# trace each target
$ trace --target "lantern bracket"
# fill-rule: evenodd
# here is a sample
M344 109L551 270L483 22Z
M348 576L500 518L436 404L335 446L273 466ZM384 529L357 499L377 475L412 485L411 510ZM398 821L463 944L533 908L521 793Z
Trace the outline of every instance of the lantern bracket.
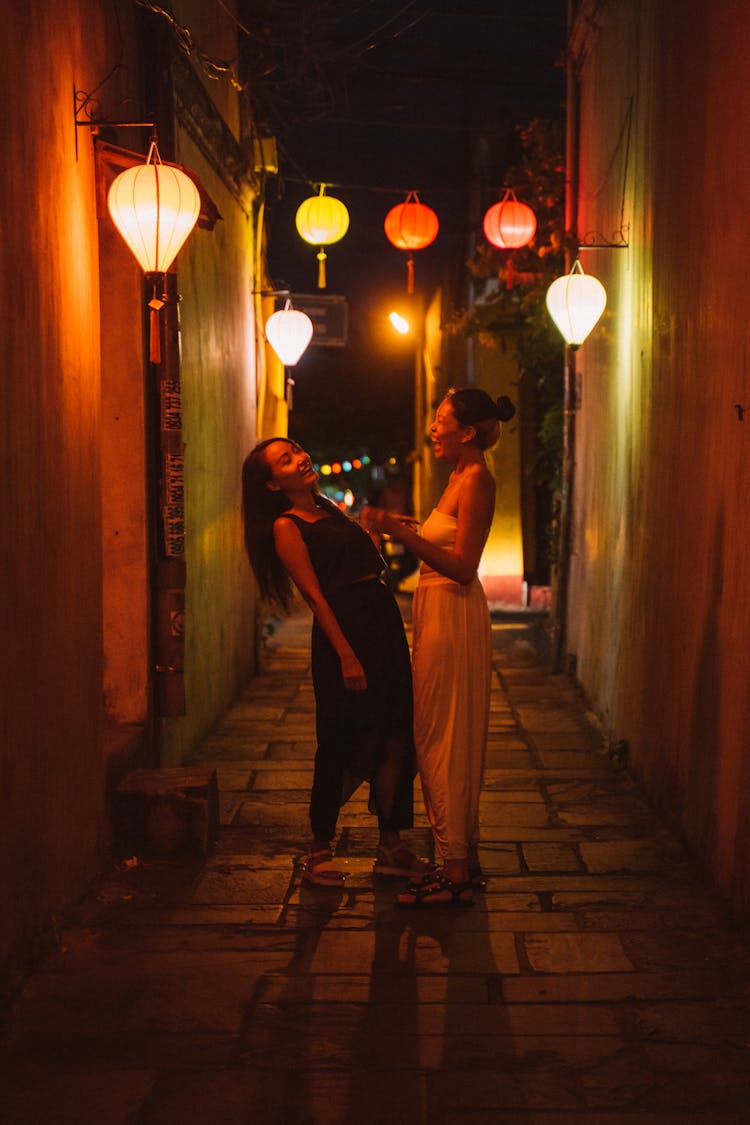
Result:
M599 249L621 249L629 247L629 224L625 224L617 230L613 232L610 239L598 232L590 232L584 235L578 245L578 250Z
M121 128L149 128L155 131L155 123L151 121L144 121L112 120L102 116L100 100L94 96L97 92L122 65L118 63L100 83L89 93L78 89L74 83L73 90L73 102L75 130L75 143L76 161L78 157L78 128L87 128L97 130L102 127Z

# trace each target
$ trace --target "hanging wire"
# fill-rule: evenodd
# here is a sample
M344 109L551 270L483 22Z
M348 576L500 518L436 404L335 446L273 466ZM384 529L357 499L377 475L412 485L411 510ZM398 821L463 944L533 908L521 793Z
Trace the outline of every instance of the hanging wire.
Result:
M386 37L378 41L378 36L398 20L416 4L419 0L410 0L400 10L380 25L346 47L344 53L349 54L354 58L360 58L364 53L379 48ZM417 13L407 24L393 32L388 38L389 43L394 41L416 26L431 13L429 9L421 13Z
M623 170L620 205L619 228L613 232L609 239L598 232L589 232L580 238L579 248L626 248L630 245L628 239L629 227L624 218L633 115L633 95L630 95L618 138L606 170L596 190L582 195L583 200L591 201L597 199L603 192L608 183L617 158L625 141Z
M197 62L209 78L216 80L224 76L228 77L234 89L243 91L248 87L239 79L236 68L237 59L223 60L210 55L195 43L189 28L178 23L173 14L153 0L135 0L136 4L165 19L169 26L181 50L189 57Z
M225 13L244 34L250 37L252 34L248 28L239 20L234 12L233 13L223 0L216 0L216 2Z

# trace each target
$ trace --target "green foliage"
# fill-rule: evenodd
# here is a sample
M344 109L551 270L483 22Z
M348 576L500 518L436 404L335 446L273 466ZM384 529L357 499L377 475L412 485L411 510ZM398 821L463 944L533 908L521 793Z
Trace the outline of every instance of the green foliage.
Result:
M507 171L506 184L514 190L519 200L532 206L537 220L537 229L532 245L511 252L499 250L482 241L467 266L476 279L497 278L501 283L496 292L457 319L455 327L491 346L493 334L502 325L505 332L510 318L518 325L517 356L522 379L532 384L539 426L537 436L538 449L534 469L536 480L554 492L560 488L563 423L563 342L546 309L546 293L552 281L565 271L565 257L568 239L564 221L565 178L564 157L564 126L560 123L537 120L518 130L519 160Z

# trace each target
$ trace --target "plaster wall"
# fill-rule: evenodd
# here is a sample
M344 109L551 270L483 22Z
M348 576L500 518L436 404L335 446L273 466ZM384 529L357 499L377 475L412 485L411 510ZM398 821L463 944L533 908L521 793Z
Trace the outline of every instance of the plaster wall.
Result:
M750 93L743 76L743 58L750 35L750 9L727 0L689 0L678 7L635 0L612 0L599 8L581 51L580 197L579 232L611 232L619 223L619 200L625 183L625 218L629 225L629 249L584 252L583 267L599 276L608 289L608 313L576 358L582 390L576 433L575 526L569 605L569 645L585 690L613 736L629 740L631 766L744 919L750 916L750 764L747 735L750 718L750 578L745 491L750 465L750 438L733 405L750 402L745 296L750 274L745 197L750 168ZM628 158L618 139L626 106L633 104Z
M416 451L414 495L419 520L425 520L447 483L451 467L435 462L428 434L437 406L451 387L466 385L466 340L442 330L444 292L437 290L426 308L420 345L415 444ZM500 442L486 455L497 484L494 521L480 565L479 573L490 599L520 603L523 577L523 551L521 527L520 437L517 417L503 426ZM506 393L519 408L518 371L513 332L494 348L475 343L473 385L479 386L495 398Z
M203 0L176 0L170 7L178 24L188 29L194 42L215 67L195 65L195 73L235 138L239 140L241 127L239 102L231 77L239 78L237 61L238 41L245 34L243 21L237 14L235 0L223 0L219 3L207 3Z
M55 914L80 893L100 862L104 827L102 756L102 577L100 467L100 357L95 179L92 145L82 145L77 160L72 87L93 88L104 72L106 36L97 3L69 0L61 5L37 2L5 6L0 51L0 101L8 109L0 122L4 170L0 183L2 258L0 305L4 358L0 392L0 544L0 635L3 639L0 678L0 786L3 802L0 860L0 971L17 966L22 952L34 951Z
M524 570L521 525L521 466L520 449L518 373L514 333L509 333L507 338L501 338L493 348L477 342L475 355L476 373L475 383L495 399L504 394L514 402L517 412L513 420L502 425L500 441L486 456L497 485L494 520L478 572L491 598L494 585L501 600L519 603Z
M241 464L256 439L256 356L253 287L254 236L252 213L239 204L184 133L177 133L177 160L197 172L222 216L212 232L196 230L179 256L182 411L185 468L186 590L185 688L187 714L161 723L160 764L177 764L186 758L200 738L213 727L254 671L255 591L244 550L241 511Z
M150 647L150 596L147 475L146 389L142 308L143 276L139 265L107 215L99 215L99 245L100 308L102 343L101 382L101 465L103 577L103 638L104 646L103 697L108 736L105 742L105 753L114 753L124 728L145 728L148 722ZM99 185L100 211L105 187Z

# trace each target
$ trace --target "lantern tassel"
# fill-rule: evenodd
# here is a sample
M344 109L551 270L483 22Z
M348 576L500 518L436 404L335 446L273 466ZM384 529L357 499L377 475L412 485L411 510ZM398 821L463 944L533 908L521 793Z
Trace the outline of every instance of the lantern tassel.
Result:
M407 294L414 294L414 264L413 255L409 254L407 261Z
M161 364L160 330L159 317L159 309L150 308L150 315L149 354L149 361L153 364Z
M318 289L326 289L326 266L325 268L326 256L325 251L321 248L317 254L318 266Z
M506 289L511 290L514 286L514 282L515 278L513 264L513 257L511 253L508 258L508 262L506 272Z
M161 363L160 319L159 314L166 300L166 288L162 298L157 297L156 288L156 282L154 282L152 299L147 303L150 311L149 324L149 362L157 365Z

